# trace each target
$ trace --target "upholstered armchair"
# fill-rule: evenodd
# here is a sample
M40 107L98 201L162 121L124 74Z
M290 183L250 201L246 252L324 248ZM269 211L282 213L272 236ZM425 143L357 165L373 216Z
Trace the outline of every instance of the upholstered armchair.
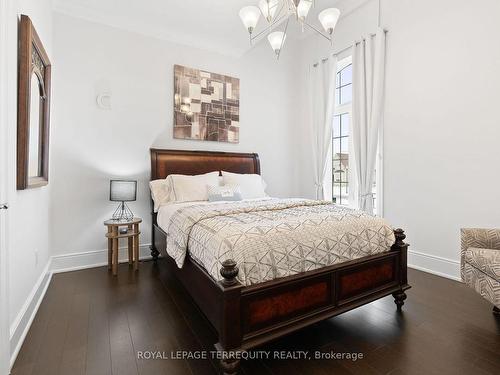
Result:
M472 288L483 297L493 304L493 312L500 316L500 229L487 229L463 228L461 231L461 277L465 284Z

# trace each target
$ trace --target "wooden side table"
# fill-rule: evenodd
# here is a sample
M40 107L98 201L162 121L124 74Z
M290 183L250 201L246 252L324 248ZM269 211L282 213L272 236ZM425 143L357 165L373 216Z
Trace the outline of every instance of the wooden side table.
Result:
M143 219L139 218L135 218L129 221L124 221L108 220L103 223L107 228L106 238L108 238L108 269L111 269L114 276L118 275L117 274L119 243L119 239L124 238L128 238L128 247L129 265L133 265L136 272L138 270L139 248L139 237L140 233L139 226ZM126 227L126 232L120 229Z

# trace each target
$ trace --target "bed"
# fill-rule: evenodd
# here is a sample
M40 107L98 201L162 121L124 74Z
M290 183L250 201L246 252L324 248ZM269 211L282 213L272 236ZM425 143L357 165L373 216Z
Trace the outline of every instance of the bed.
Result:
M237 374L239 367L238 352L251 349L314 323L342 313L392 294L400 311L406 297L405 291L410 288L407 281L407 247L404 231L397 228L389 233L381 225L377 244L366 242L366 252L361 251L355 255L355 259L329 260L317 267L318 261L311 262L315 267L304 267L302 262L302 268L266 277L256 277L248 270L255 268L256 262L250 268L244 256L245 252L223 252L224 256L208 262L196 255L195 246L191 257L188 250L176 249L177 253L173 252L172 245L183 242L187 244L191 235L196 240L196 228L201 239L206 237L202 229L195 226L198 219L206 224L213 220L215 226L221 219L243 221L239 215L259 215L248 219L274 220L274 215L285 216L296 209L305 219L299 222L295 231L299 231L300 223L314 221L320 215L331 217L348 215L335 208L335 214L331 205L319 202L296 200L271 200L252 203L247 202L222 206L194 205L178 212L185 211L185 216L190 218L199 214L199 218L186 227L185 232L190 234L171 240L177 233L167 233L165 224L159 225L158 214L153 212L152 241L151 256L156 260L162 255L161 267L165 267L179 280L217 332L219 341L215 346L222 353L220 362L223 374ZM257 154L151 149L151 180L166 178L170 174L196 175L216 171L224 171L236 173L260 174L260 162ZM321 234L322 224L316 223L311 227ZM255 243L247 242L254 247L259 247L259 237L255 237ZM349 217L350 220L368 220L363 214L358 219ZM380 223L374 219L370 223L378 227ZM220 269L214 270L214 265L220 265ZM222 232L209 227L212 232ZM226 254L234 254L234 260ZM291 232L298 235L302 232Z

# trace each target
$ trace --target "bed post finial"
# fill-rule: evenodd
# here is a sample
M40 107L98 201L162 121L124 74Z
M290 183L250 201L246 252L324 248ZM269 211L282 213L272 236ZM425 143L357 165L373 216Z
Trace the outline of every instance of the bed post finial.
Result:
M406 236L403 229L399 228L398 228L394 230L394 234L396 239L395 244L396 245L400 247L406 245L404 241L406 238Z
M232 259L227 259L222 263L222 267L220 271L220 273L224 279L222 280L222 284L226 286L228 286L233 285L237 283L236 277L238 274L239 270L237 266L236 265L237 263Z

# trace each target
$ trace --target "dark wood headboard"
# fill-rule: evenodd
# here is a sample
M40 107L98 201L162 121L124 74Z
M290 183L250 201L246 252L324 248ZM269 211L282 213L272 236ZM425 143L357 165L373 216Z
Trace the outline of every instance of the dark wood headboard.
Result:
M214 171L226 171L236 173L260 174L260 164L258 155L254 153L236 153L224 152L202 151L170 150L155 149L151 149L151 180L162 179L171 174L178 174L191 175L202 174Z

